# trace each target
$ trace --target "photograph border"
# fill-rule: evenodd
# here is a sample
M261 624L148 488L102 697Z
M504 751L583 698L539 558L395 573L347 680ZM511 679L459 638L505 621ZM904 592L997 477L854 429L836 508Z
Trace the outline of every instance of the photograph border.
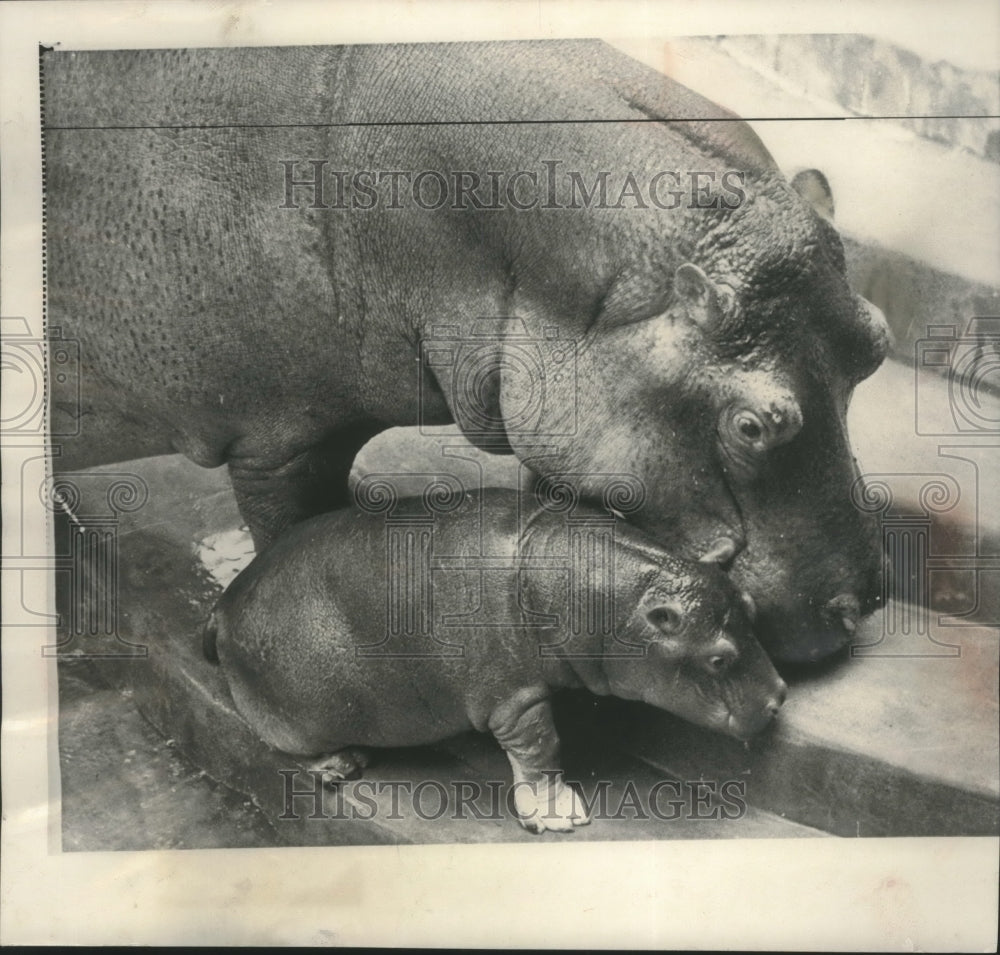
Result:
M53 643L54 628L3 628L2 944L258 944L831 950L996 950L998 838L766 840L536 845L471 845L61 853L56 661L42 650ZM89 2L6 3L0 6L2 196L0 266L3 317L23 318L32 335L42 338L42 207L38 43L69 49L241 46L523 38L711 35L733 33L879 32L880 23L919 20L924 30L956 31L970 41L998 43L998 13L988 2L950 4L826 2L808 6L789 3L511 3L313 3ZM54 541L46 508L22 499L18 479L26 462L44 453L44 432L3 443L3 551L44 561ZM20 600L18 575L3 573L4 607ZM54 614L52 574L35 599ZM8 374L2 384L6 401L14 384Z

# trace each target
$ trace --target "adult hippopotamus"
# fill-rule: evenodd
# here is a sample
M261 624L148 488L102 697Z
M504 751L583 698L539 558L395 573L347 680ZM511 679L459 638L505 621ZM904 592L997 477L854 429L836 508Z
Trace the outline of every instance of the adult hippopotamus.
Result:
M631 472L644 490L631 520L674 552L722 562L759 605L758 634L776 659L813 660L840 648L877 599L880 558L873 523L850 500L857 473L844 422L852 390L884 357L888 332L880 313L849 290L839 235L788 184L755 134L735 116L598 41L119 52L47 52L43 58L49 324L81 344L83 407L53 383L53 422L76 415L81 436L62 445L61 469L177 451L207 467L227 464L239 506L259 546L299 519L345 504L351 460L372 434L394 425L457 423L475 445L516 455L538 475L570 475L588 495L612 472Z
M588 819L558 770L558 740L549 700L558 689L584 687L595 693L642 701L744 740L764 729L785 700L786 687L751 630L752 604L717 567L675 559L629 525L607 521L607 511L583 506L570 519L512 491L494 489L464 496L460 507L436 516L425 547L394 547L383 515L347 508L307 520L286 531L231 584L216 606L205 635L206 656L222 663L236 707L266 743L289 754L315 758L309 767L337 780L355 776L369 759L362 747L398 747L436 742L470 729L492 732L507 753L514 774L516 807L522 824L533 830L570 830ZM432 611L428 625L401 639L393 638L395 611L385 589L374 585L410 562L411 589L425 591ZM607 565L595 573L593 554L581 567L573 565L582 527L586 549L600 550ZM426 514L423 498L398 503L396 519ZM592 626L580 625L595 602L606 608Z

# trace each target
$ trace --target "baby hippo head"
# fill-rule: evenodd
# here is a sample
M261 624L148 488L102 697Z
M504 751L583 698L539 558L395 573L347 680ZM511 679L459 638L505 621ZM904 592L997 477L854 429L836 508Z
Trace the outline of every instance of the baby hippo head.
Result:
M647 702L690 721L746 740L765 728L785 701L787 688L753 633L754 604L749 595L742 594L717 567L671 560L650 576L627 627L631 640L645 647L644 656L629 659L618 656L613 691L618 695Z

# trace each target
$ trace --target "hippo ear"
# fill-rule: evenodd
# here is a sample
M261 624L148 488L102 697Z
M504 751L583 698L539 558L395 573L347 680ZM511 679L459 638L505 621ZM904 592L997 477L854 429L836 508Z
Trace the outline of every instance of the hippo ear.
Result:
M739 547L734 539L727 537L720 537L711 543L708 548L698 559L700 563L721 565L729 563L739 551Z
M823 173L816 169L809 169L798 172L791 182L792 187L807 204L821 217L831 222L834 220L835 206L831 188L827 179Z
M674 290L685 307L689 318L700 326L707 327L715 324L720 316L719 295L716 286L707 276L702 269L689 262L681 265L676 269L674 276Z

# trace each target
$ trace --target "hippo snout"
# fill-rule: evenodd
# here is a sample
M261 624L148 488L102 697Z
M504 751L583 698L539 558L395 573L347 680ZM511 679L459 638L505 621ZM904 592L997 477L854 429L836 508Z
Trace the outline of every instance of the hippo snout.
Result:
M816 601L761 603L755 627L759 638L773 660L793 664L818 662L839 652L851 643L861 622L882 604L882 575L874 570L850 584Z
M778 714L787 697L787 684L779 677L770 693L766 695L762 703L739 714L733 713L729 715L727 730L733 736L741 740L748 740L765 730Z

